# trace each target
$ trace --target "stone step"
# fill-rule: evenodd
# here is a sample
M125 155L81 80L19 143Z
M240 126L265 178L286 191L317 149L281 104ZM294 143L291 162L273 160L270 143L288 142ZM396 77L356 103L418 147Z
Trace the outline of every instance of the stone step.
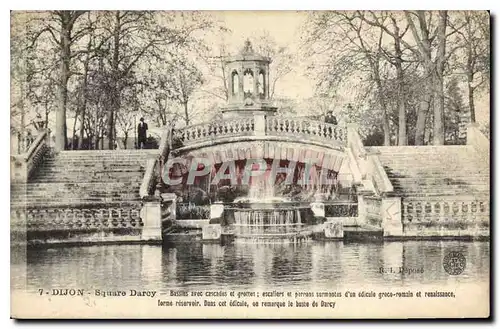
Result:
M420 182L418 181L431 182L462 182L471 183L476 182L485 183L490 180L490 175L486 174L465 176L454 175L450 176L444 175L415 175L408 173L399 173L397 174L387 174L389 180L394 181L410 182L411 181Z
M397 178L399 179L390 179L393 185L414 186L423 186L421 187L430 186L489 186L489 180L480 181L482 180L469 180L471 181L457 179L453 180L452 179L446 180L425 179L419 180L407 179L403 179Z
M101 172L95 172L77 173L67 172L65 173L55 173L37 176L33 177L30 181L35 181L41 179L60 179L58 180L65 179L73 180L77 181L78 178L83 178L87 179L96 178L100 178L109 180L122 181L124 182L129 181L142 180L144 173L140 172L134 174L130 173Z
M121 163L105 164L105 165L93 163L88 165L79 163L73 164L45 164L39 167L36 171L44 171L49 170L56 171L65 170L80 171L100 169L101 170L126 170L133 171L133 170L137 171L144 170L146 166L145 164L135 163L137 164L119 164Z
M23 184L12 184L10 185L12 189L29 188L33 188L56 187L61 187L65 186L70 187L82 186L83 187L87 186L92 187L107 186L114 187L127 186L128 182L120 182L117 181L113 182L97 182L93 183L87 182L60 182L62 183L53 182L45 183L31 182Z
M452 185L475 186L489 186L489 179L475 179L471 180L457 179L420 179L422 180L415 179L393 178L389 178L392 184L409 186L413 185L418 186L441 186Z
M476 194L468 193L464 193L464 191L448 192L437 191L433 192L407 192L409 191L404 192L400 192L394 191L396 192L392 192L392 195L403 197L413 197L411 198L418 197L427 198L431 197L435 199L438 198L450 196L463 196L465 195L470 197L474 197L483 196L485 192L477 192Z
M144 168L139 169L139 168L108 169L98 168L100 167L90 168L78 168L72 167L70 168L55 168L47 169L43 168L36 173L39 175L51 175L53 174L58 175L64 173L70 173L74 175L80 174L105 173L120 175L120 174L131 175L139 175L145 172Z
M131 207L137 208L141 208L141 201L137 200L131 200L129 201L113 201L101 202L91 201L87 202L83 201L81 202L65 203L61 202L57 203L50 203L40 205L32 204L13 205L12 210L16 211L20 211L33 208L38 209L43 209L48 210L56 208L88 209L99 209L114 208L127 209Z
M437 188L431 189L415 188L417 189L405 188L394 188L394 192L401 194L422 193L445 194L465 194L482 193L486 193L490 191L489 189L466 189L462 188L452 189L443 189Z
M134 198L139 197L139 190L135 191L86 191L86 193L81 191L75 192L69 191L51 191L49 196L48 192L42 191L36 192L32 191L25 193L16 194L11 195L11 200L17 200L25 198L32 199L50 199L83 198L106 197L115 197Z
M417 165L401 165L383 164L383 167L395 171L420 172L428 172L443 173L443 164L435 166ZM477 166L471 167L466 167L462 166L456 167L446 166L446 173L452 173L450 172L459 173L475 173L488 171L491 169L488 167L481 167Z
M90 177L101 177L105 178L107 177L117 179L123 178L124 179L142 179L144 172L139 171L133 172L125 172L103 171L64 171L60 172L42 172L32 178L32 180L36 180L38 178L67 178Z
M389 177L391 175L396 176L415 177L415 178L423 176L434 177L441 177L445 178L449 176L450 177L467 177L486 176L490 174L489 171L484 170L484 171L479 170L477 171L456 171L458 172L449 171L445 172L436 170L432 171L432 170L423 171L422 169L390 168L386 168L386 172Z
M402 201L415 202L429 202L433 203L438 201L441 202L441 201L446 202L460 202L465 201L467 202L471 200L471 199L478 202L485 202L489 203L490 200L489 195L483 195L480 194L476 195L472 195L474 196L466 195L467 199L462 198L465 196L461 196L459 195L454 197L452 196L442 196L442 198L436 198L430 199L429 197L423 196L425 197L419 196L407 196L402 198Z
M44 163L116 163L120 162L131 163L147 163L148 158L143 156L134 158L129 157L101 158L98 157L94 158L88 158L84 157L80 158L62 158L58 157L52 158L48 158L44 159Z
M451 193L460 193L464 194L473 193L486 193L491 190L487 188L458 188L458 187L453 189L449 188L422 188L400 187L394 187L394 192L409 193L444 193L442 194Z
M472 166L449 166L442 163L437 164L433 165L420 163L419 164L411 163L406 163L394 164L382 162L382 165L387 168L392 168L412 170L418 169L424 171L443 170L446 165L446 170L461 171L477 171L489 169L489 166L480 166L476 165Z
M422 153L394 153L386 154L382 153L380 154L376 154L379 158L388 159L416 159L418 160L423 159L432 161L437 159L441 159L446 157L452 159L461 159L467 162L467 161L472 162L476 161L478 154L474 152L468 152L464 153L436 153L432 154Z
M125 156L129 155L134 156L155 155L159 154L159 149L135 150L74 150L62 151L54 155L60 157L92 157L115 156Z

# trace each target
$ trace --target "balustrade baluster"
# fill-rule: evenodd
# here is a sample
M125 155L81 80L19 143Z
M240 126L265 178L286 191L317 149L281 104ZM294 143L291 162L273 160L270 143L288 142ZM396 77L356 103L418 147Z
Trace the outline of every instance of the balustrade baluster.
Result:
M438 208L436 207L437 203L435 202L431 202L430 205L429 209L430 211L430 220L433 221L438 219L438 216L436 216L437 211L438 213Z
M418 212L417 205L419 205L418 201L417 203L413 203L413 205L414 219L417 221L421 221L421 217L420 219Z
M445 203L444 201L440 201L439 203L440 207L439 218L440 221L444 221L446 219L445 216L445 208L444 210Z

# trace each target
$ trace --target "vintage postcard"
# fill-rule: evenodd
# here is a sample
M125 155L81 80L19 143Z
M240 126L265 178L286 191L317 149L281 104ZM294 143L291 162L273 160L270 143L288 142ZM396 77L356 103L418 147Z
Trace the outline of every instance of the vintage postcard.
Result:
M173 318L387 319L430 318L489 318L490 306L490 13L481 11L11 11L11 211L11 317L16 319Z

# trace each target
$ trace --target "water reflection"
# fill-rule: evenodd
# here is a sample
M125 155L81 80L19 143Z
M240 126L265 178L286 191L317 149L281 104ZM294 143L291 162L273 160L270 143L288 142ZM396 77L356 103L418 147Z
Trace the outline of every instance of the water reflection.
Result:
M429 241L408 241L404 242L387 242L375 244L332 242L313 242L296 245L235 244L223 246L216 244L187 243L170 246L124 245L110 246L68 247L29 250L25 256L27 285L29 290L34 291L39 288L59 288L152 289L167 291L174 287L197 287L209 289L252 289L312 287L317 288L325 287L332 288L355 283L401 286L424 283L429 284L442 284L469 281L489 281L489 242ZM442 260L449 251L460 251L466 256L467 264L465 271L460 276L450 276L443 269ZM21 275L23 271L22 257L18 255L12 259L13 287L22 288ZM400 268L423 269L423 273L398 273ZM393 268L393 272L380 272L381 268Z

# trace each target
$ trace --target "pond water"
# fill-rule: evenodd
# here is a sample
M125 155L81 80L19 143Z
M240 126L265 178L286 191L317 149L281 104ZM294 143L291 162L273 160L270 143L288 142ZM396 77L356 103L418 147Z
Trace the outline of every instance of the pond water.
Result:
M193 243L168 246L136 245L117 245L28 249L26 254L21 250L12 252L12 289L20 288L25 274L27 290L35 292L39 289L65 288L96 289L152 289L165 292L173 288L222 289L244 289L311 288L315 289L334 288L355 284L386 286L408 286L423 284L436 284L443 285L470 282L489 282L490 242L438 241L415 241L371 243L320 242L312 241L297 245L236 243L227 245ZM467 261L465 270L459 275L450 275L444 270L443 259L450 251L457 251L463 254ZM407 271L398 273L401 266Z

